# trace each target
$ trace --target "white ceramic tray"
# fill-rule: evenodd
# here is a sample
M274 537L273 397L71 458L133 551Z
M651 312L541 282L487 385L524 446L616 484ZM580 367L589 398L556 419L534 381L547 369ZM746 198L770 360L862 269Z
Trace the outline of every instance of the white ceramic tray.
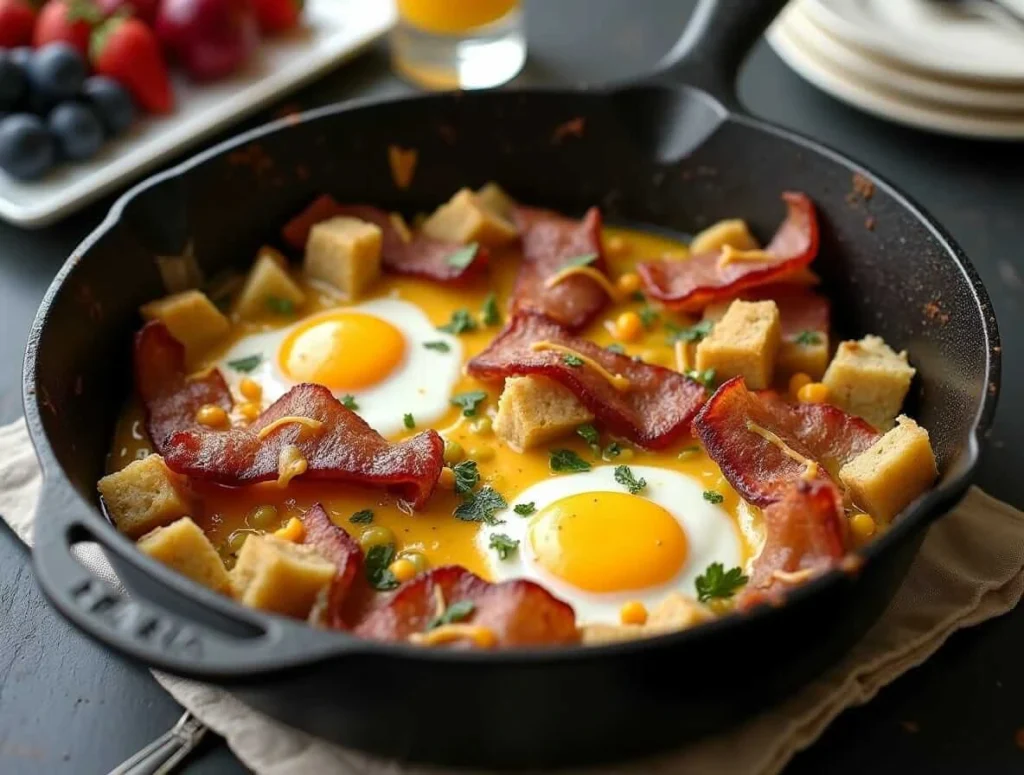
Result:
M264 40L247 68L232 77L214 84L196 85L175 76L176 111L165 117L150 117L137 122L127 136L106 145L97 157L85 163L60 165L39 182L19 182L0 172L0 218L24 227L39 227L52 223L115 188L133 180L165 158L193 144L221 127L270 103L288 91L320 75L387 32L395 21L394 4L377 0L306 0L304 28L282 38Z

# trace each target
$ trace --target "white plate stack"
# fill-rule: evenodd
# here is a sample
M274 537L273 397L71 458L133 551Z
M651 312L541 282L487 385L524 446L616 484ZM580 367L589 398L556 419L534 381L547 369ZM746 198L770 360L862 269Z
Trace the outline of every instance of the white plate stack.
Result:
M1000 139L1024 139L1024 21L1017 22L987 0L973 0L969 3L937 0L793 0L768 33L769 42L781 58L802 77L838 99L883 118L916 127L955 135ZM1016 4L1024 20L1024 0L999 0L1007 5Z

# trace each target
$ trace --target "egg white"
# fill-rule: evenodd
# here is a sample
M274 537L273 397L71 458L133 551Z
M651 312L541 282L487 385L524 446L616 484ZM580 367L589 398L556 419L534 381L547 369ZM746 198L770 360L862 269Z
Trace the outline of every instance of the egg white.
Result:
M357 413L382 435L389 436L405 431L403 416L410 412L420 428L439 420L449 408L453 387L460 376L463 356L462 346L457 337L436 329L422 310L408 302L396 299L378 299L346 307L346 311L361 312L385 320L401 332L405 341L403 360L393 372L376 384L359 391L333 391L338 398L351 394L358 405ZM279 368L278 351L290 332L299 325L308 324L312 318L306 318L291 326L270 332L245 337L235 344L217 364L233 389L246 376L262 384L264 408L299 383L289 377ZM254 355L262 356L260 364L250 372L240 374L227 364ZM424 342L443 341L450 347L448 352L426 349ZM367 342L365 347L372 348L373 342Z
M742 548L737 526L726 510L703 499L706 484L677 471L648 466L629 466L635 476L646 480L647 486L639 496L654 502L674 516L686 535L688 544L687 558L674 578L663 584L642 589L608 593L595 593L583 590L553 575L537 564L529 540L528 529L533 515L523 517L513 511L514 505L533 502L537 513L562 498L590 492L623 492L625 488L614 480L614 465L603 465L581 473L557 475L528 487L509 503L509 508L494 516L501 524L484 525L477 537L478 548L487 560L494 581L523 578L538 582L558 597L571 604L575 610L578 622L618 624L621 604L638 599L651 611L671 591L678 591L695 598L695 580L711 563L720 562L727 568L742 565ZM503 560L488 546L492 534L503 534L519 542L518 551ZM628 514L623 517L623 531L629 531Z

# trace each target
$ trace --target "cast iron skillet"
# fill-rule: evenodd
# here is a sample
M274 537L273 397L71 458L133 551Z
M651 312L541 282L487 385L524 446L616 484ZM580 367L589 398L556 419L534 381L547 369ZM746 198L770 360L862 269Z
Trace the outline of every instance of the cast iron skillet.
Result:
M25 362L25 414L46 475L33 553L40 583L56 607L79 627L116 651L159 669L229 687L246 702L281 721L342 744L404 759L476 766L565 765L653 752L726 727L792 692L843 654L880 615L905 573L928 527L964 495L995 407L999 373L998 335L991 304L970 262L938 225L893 187L830 149L742 114L732 86L739 63L784 1L702 0L669 66L653 82L610 89L442 94L397 101L333 106L249 132L142 183L117 203L104 223L75 251L49 290L33 328ZM648 223L687 234L723 217L744 216L763 237L770 234L782 216L781 189L807 191L821 209L823 245L815 269L823 275L841 336L875 333L911 353L918 371L909 408L931 432L942 470L939 485L905 512L893 530L866 549L860 573L836 572L795 592L783 608L759 610L653 640L596 648L465 653L365 642L240 607L145 558L102 517L95 494L117 413L130 391L130 345L140 304L165 293L156 257L192 252L208 277L228 266L245 267L262 243L275 240L280 226L319 193L411 211L431 209L460 187L498 180L520 200L577 213L599 202L611 221ZM99 541L116 564L131 596L94 577L72 557L72 544ZM409 190L394 189L386 160L390 143L419 150L419 165ZM855 173L873 182L873 197L850 196Z

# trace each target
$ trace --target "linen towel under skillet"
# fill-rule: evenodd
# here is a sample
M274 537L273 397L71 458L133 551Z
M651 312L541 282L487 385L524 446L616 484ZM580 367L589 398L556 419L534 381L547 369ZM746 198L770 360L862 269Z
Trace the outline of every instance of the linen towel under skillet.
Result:
M930 531L904 583L880 621L840 664L782 705L751 720L734 731L675 753L631 765L591 770L592 775L615 775L639 770L662 774L774 775L782 770L795 753L811 744L843 709L869 701L886 684L932 655L952 633L1011 610L1024 594L1024 514L973 487L958 507ZM156 679L179 702L225 739L242 762L260 775L312 775L340 773L344 775L423 775L443 772L436 768L410 767L339 748L282 725L248 707L219 689L155 672ZM0 515L29 544L41 478L23 421L0 428ZM78 556L97 573L110 577L111 569L97 547L87 547Z

